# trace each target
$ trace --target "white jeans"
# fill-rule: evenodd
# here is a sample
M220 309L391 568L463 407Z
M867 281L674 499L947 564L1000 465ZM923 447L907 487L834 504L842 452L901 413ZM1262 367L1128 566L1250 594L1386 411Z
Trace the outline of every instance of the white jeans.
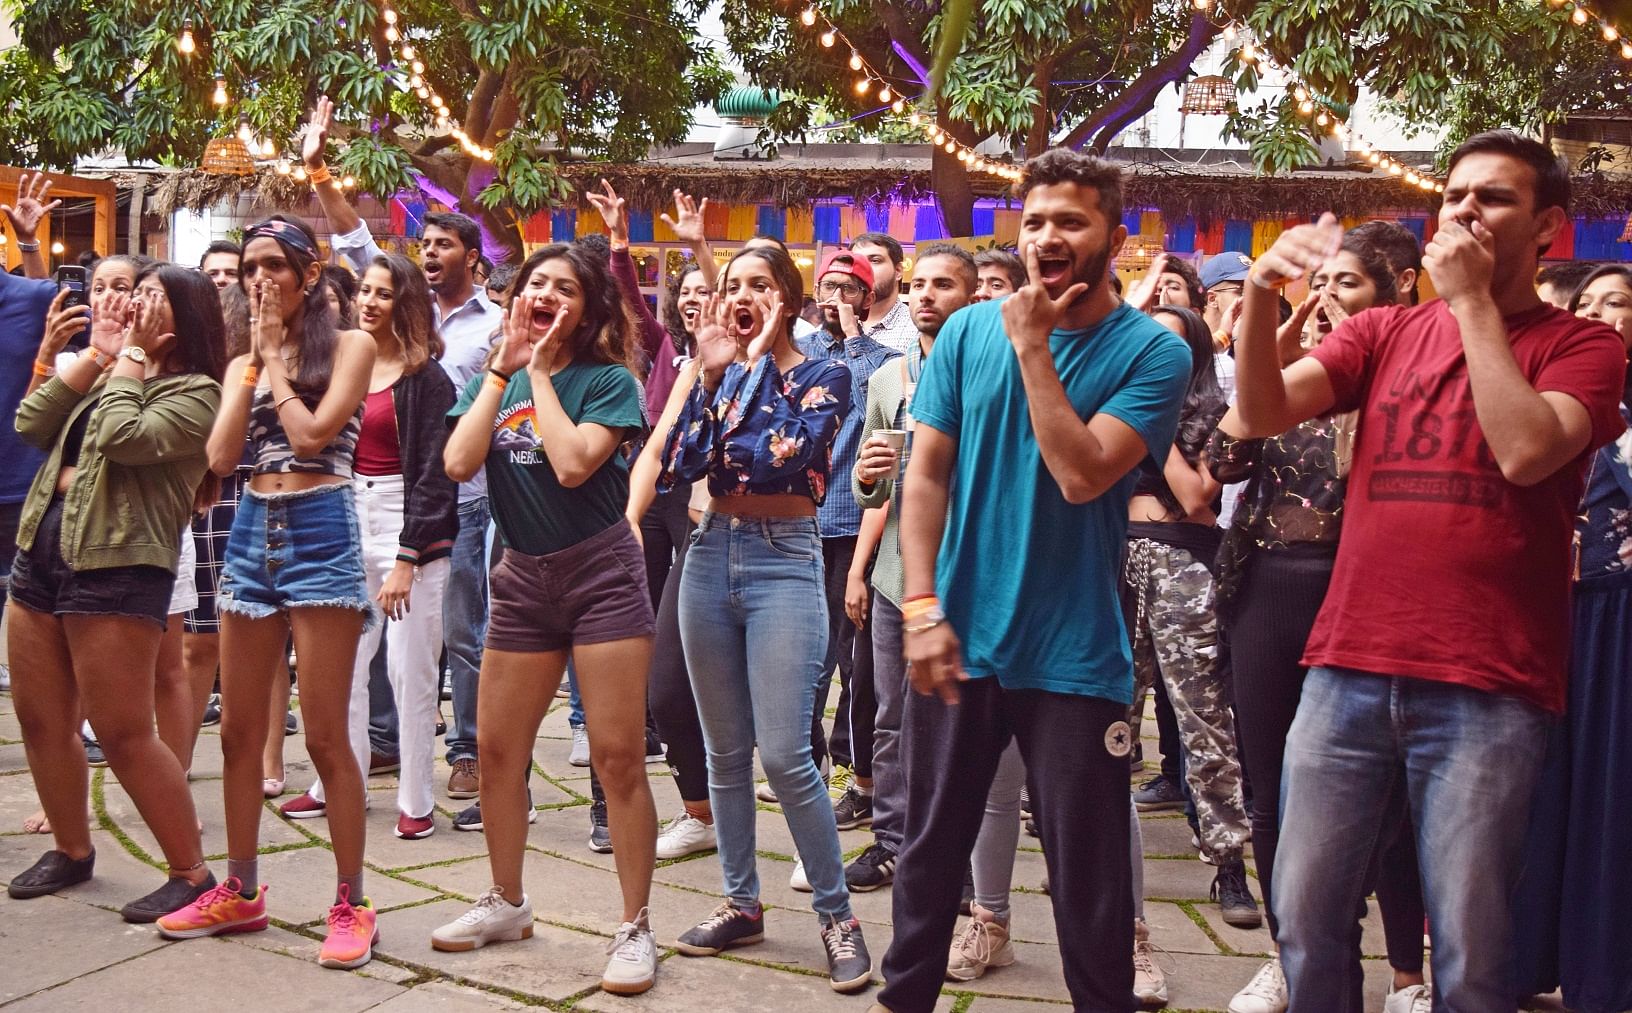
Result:
M400 761L398 804L400 812L417 818L430 814L434 803L433 773L438 685L438 665L443 639L442 601L451 561L445 557L416 568L406 616L400 620L390 620L361 636L357 649L349 706L348 731L353 749L366 780L370 758L368 734L370 664L383 633L386 639L387 671L398 717ZM401 476L354 476L353 483L369 595L376 596L396 562L404 512L404 484ZM320 782L314 782L309 794L319 801L325 800Z

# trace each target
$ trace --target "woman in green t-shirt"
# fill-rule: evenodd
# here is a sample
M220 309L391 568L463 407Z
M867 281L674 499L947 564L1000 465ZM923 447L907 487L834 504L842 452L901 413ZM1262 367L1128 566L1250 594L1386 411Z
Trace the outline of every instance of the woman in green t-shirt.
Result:
M647 910L655 851L656 811L644 768L646 682L654 623L641 548L623 514L628 497L628 464L621 446L645 427L640 386L627 364L633 348L631 328L606 261L579 245L551 244L527 259L518 272L504 324L502 343L488 371L473 378L449 416L457 420L443 456L449 477L464 482L485 465L492 511L504 552L491 574L490 620L479 682L477 722L483 821L495 883L467 914L433 932L434 949L459 951L531 936L533 913L521 886L529 807L526 778L539 725L552 701L570 655L576 666L590 735L592 761L607 794L608 819L624 902L623 919L601 987L610 992L635 995L652 987L657 953Z

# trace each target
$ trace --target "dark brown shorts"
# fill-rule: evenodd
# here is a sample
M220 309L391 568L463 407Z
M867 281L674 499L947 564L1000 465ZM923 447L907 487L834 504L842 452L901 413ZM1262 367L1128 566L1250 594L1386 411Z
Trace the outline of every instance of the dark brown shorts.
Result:
M486 648L495 650L530 653L565 650L576 644L594 644L652 635L656 626L647 586L642 550L627 522L621 520L600 533L566 549L536 557L506 548L490 576L491 603Z

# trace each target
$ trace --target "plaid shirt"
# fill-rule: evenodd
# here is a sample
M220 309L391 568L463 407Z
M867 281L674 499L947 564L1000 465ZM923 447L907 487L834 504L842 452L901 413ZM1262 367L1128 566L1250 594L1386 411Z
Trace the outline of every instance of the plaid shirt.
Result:
M819 529L823 538L854 536L859 533L862 511L856 502L848 478L855 464L861 440L868 386L872 374L883 365L900 354L870 337L855 337L841 341L825 328L795 342L799 351L809 359L817 360L834 359L842 361L851 369L853 380L850 407L832 447L830 474L835 477L818 512Z
M867 337L899 353L903 353L918 341L919 331L905 300L898 298L891 310L876 324L864 325L863 333Z

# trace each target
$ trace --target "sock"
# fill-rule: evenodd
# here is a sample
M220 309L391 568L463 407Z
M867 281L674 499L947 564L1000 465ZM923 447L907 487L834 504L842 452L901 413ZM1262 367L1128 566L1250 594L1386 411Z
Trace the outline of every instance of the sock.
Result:
M258 860L254 859L241 861L229 858L227 862L227 874L229 878L237 878L240 882L239 892L243 898L253 900L259 891L258 873Z
M340 886L349 887L349 904L360 905L365 898L363 891L364 872L360 871L352 875L342 875L338 877L337 882L336 903L340 900Z

